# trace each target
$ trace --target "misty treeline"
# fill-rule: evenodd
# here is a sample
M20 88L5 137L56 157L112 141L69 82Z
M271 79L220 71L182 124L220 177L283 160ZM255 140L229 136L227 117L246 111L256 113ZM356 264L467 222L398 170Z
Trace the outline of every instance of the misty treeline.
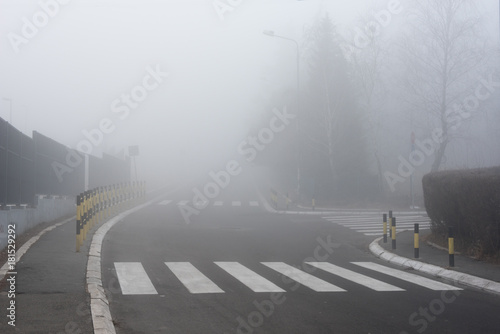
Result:
M421 193L421 178L428 172L446 169L483 167L499 163L500 121L498 110L500 86L499 57L496 43L482 26L481 17L473 1L461 0L426 0L422 1L401 1L398 7L369 9L365 18L361 18L349 36L342 35L328 13L321 14L304 32L300 45L300 96L298 108L295 82L289 83L288 88L273 92L266 104L261 122L255 124L250 131L255 133L266 124L270 112L275 107L286 105L291 112L298 115L293 125L278 135L256 162L269 167L279 176L287 191L292 189L296 192L299 177L301 195L306 198L311 197L341 200L397 200L403 204L410 204L410 181L417 198Z

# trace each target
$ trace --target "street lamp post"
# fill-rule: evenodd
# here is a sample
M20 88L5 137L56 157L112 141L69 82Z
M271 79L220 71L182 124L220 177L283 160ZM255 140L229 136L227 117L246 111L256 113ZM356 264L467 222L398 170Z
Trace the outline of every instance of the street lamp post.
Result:
M300 187L301 182L300 161L300 144L301 146L300 139L299 125L300 105L300 58L299 43L294 39L274 34L274 31L268 30L264 30L263 33L268 36L273 37L279 38L293 42L296 46L296 75L297 91L296 95L297 113L297 118L296 122L298 141L298 146L297 169L297 194L300 201L301 188Z

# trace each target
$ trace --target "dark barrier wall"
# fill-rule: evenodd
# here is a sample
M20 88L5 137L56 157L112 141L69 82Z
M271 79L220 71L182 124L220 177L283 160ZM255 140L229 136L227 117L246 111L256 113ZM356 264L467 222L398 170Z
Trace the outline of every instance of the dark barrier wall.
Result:
M0 203L5 203L5 199L8 199L9 203L32 203L35 190L34 168L34 145L33 140L12 126L7 122L0 118Z
M0 117L0 204L34 204L35 194L75 196L83 190L85 185L85 159L83 155L35 131L33 133L33 138L28 137ZM89 186L92 187L129 181L130 165L129 159L123 160L105 154L102 159L91 156L89 158Z
M36 170L35 177L37 181L36 194L54 194L59 195L74 196L80 192L84 187L85 167L84 158L80 155L76 155L76 152L57 142L35 131L33 133L33 139L35 147ZM80 156L80 161L72 158ZM73 156L69 160L68 156Z

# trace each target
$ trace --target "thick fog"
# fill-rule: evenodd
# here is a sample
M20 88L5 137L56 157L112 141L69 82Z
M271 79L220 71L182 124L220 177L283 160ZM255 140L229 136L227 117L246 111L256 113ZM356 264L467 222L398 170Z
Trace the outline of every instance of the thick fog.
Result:
M390 18L381 17L380 46L400 43L407 19L413 15L408 1L228 0L112 0L34 1L0 0L0 74L0 116L28 135L35 130L71 148L90 150L82 141L92 142L90 154L99 156L103 152L123 156L130 145L138 145L140 152L137 161L139 177L166 184L175 180L202 176L236 156L239 144L272 114L273 108L287 107L295 113L296 75L296 46L289 41L263 34L266 29L299 43L301 89L306 90L311 51L308 31L328 13L341 37L355 45L356 34L382 10L393 12ZM376 137L383 160L382 170L396 172L399 163L398 156L408 153L411 130L423 141L434 124L426 123L428 116L415 114L409 108L401 108L399 85L391 77L402 76L399 63L382 57L379 61L384 84L376 83L374 90L384 86L386 92L377 96L385 102L368 111L363 128L368 140L366 165L376 175L372 134ZM446 164L441 168L476 167L499 164L498 145L498 90L488 102L490 112L468 123L464 135L474 138L466 144L450 144ZM475 5L481 22L481 36L488 45L485 49L498 48L498 1L488 0ZM304 98L301 105L301 117L307 118L308 101ZM430 170L430 161L416 171L420 177ZM485 78L491 73L496 58L490 56ZM362 49L359 57L367 57ZM382 126L374 130L373 123ZM367 101L360 97L361 105ZM355 95L363 95L360 89Z

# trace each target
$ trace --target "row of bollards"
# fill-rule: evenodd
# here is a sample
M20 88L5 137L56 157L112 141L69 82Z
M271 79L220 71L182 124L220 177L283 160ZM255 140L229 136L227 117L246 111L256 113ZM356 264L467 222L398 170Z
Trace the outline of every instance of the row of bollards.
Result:
M93 227L129 207L136 204L140 200L146 196L146 184L143 180L136 182L125 182L111 185L104 187L97 187L77 195L76 204L76 252L79 252L84 240L86 239L87 234Z
M391 239L392 249L396 249L396 217L392 216L394 215L391 209L388 214L383 213L383 242L387 244L388 238L387 232L389 231L389 236ZM453 231L452 227L448 227L448 242L449 264L450 267L454 267L454 238ZM414 227L414 258L419 258L420 253L419 250L419 224L415 222Z

